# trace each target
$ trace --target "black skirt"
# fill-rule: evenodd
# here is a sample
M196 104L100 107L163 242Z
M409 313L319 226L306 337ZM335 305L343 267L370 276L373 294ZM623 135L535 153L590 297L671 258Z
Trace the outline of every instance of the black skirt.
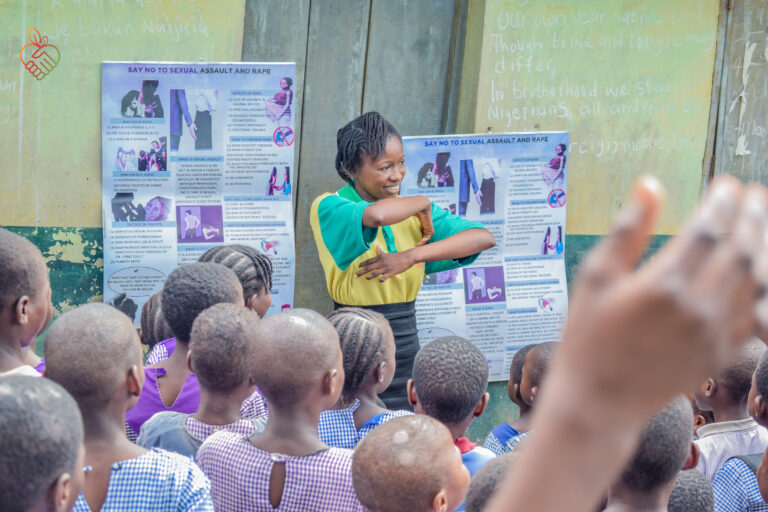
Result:
M382 314L389 322L395 338L396 350L396 367L394 377L389 387L379 396L383 401L388 409L395 410L412 410L407 398L406 383L412 377L414 358L420 347L415 312L415 301L402 303L362 306L353 306L372 310ZM347 306L333 302L336 309Z

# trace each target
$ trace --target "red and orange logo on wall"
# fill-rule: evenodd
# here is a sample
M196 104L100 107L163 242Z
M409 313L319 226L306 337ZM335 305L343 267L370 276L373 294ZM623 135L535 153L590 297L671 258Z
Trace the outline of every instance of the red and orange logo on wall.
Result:
M48 40L47 36L42 36L34 26L28 31L28 38L30 42L22 47L20 53L20 59L25 68L38 80L42 80L46 76L57 66L60 60L60 53L56 46L48 44Z

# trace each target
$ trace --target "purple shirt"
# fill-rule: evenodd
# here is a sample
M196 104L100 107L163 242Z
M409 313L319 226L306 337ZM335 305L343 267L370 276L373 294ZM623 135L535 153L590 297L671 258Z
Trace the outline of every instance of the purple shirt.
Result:
M365 510L357 498L352 483L351 472L352 450L331 448L306 456L291 456L267 452L256 447L243 436L234 433L221 431L209 436L197 452L196 461L211 481L211 494L216 511L257 511L271 512L342 511L353 512ZM274 462L286 462L286 474L284 488L278 508L272 508L269 495L269 481Z
M157 412L166 411L171 411L191 414L197 411L200 400L200 392L197 377L190 372L177 398L170 406L166 406L161 397L157 379L166 374L166 370L162 368L144 368L145 380L139 399L135 406L126 412L126 424L134 433L138 434L144 422Z

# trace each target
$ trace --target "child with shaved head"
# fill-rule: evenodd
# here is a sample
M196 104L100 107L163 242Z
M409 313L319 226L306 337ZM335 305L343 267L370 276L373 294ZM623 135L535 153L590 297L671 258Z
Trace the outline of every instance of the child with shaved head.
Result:
M510 369L510 374L507 389L508 395L511 401L517 405L519 409L519 416L517 420L508 423L506 422L494 428L488 435L483 445L497 455L499 455L509 450L504 449L505 444L511 439L516 437L528 431L529 427L531 407L522 398L520 391L520 386L525 358L529 350L533 348L534 344L529 344L516 351L511 362Z
M714 512L714 500L712 484L701 472L694 469L690 470L681 471L676 478L675 483L670 494L667 508L668 512Z
M334 408L321 413L319 427L319 436L322 441L330 446L353 449L359 440L379 425L396 417L413 414L405 410L391 411L382 406L378 395L389 387L395 372L395 341L389 323L383 315L373 310L353 307L338 308L327 317L338 333L342 352L345 377L343 390L339 401Z
M215 431L224 430L250 437L263 430L266 419L243 419L240 411L243 400L251 394L255 387L251 359L252 344L256 336L256 326L259 320L258 314L246 308L230 304L217 304L204 311L196 318L190 335L188 359L189 368L197 378L200 390L200 405L196 413L190 415L172 411L163 411L156 414L142 425L137 444L146 448L158 447L193 457L204 440Z
M83 425L77 405L69 394L59 385L49 380L22 376L0 377L0 510L7 512L28 512L42 510L58 512L68 512L81 490L83 481Z
M0 227L0 284L0 375L17 375L40 376L40 373L23 361L22 348L29 346L48 324L52 315L51 294L48 272L39 249L25 239Z
M465 506L466 512L482 512L505 478L518 456L518 452L511 452L499 456L485 464L473 477L470 482L467 492Z
M144 378L138 336L129 317L114 308L96 303L80 307L61 316L48 331L45 341L46 376L66 389L74 398L82 413L85 430L85 463L92 468L86 475L83 493L77 498L74 511L100 510L104 511L173 509L178 510L212 510L208 481L200 470L189 458L159 449L148 451L130 442L124 433L124 412L133 406L141 393Z
M697 451L692 443L693 419L692 409L689 400L681 394L650 419L641 435L639 443L630 461L624 468L618 479L614 481L609 490L606 512L633 512L665 510L677 475L682 470L689 470L695 467L697 462Z
M215 263L194 263L177 267L165 281L162 293L161 304L164 317L176 337L176 346L170 357L144 369L146 383L136 406L126 413L126 430L130 439L135 441L143 423L156 413L163 411L172 411L190 414L197 411L200 401L200 392L197 378L190 370L187 364L188 345L193 324L199 314L215 304L228 303L243 306L242 286L233 272L225 266Z
M440 422L427 416L419 414L397 418L380 426L364 438L355 449L352 466L352 476L356 493L364 506L372 512L397 512L408 511L419 512L436 511L449 512L457 509L464 499L469 481L469 474L453 441L450 431Z
M733 457L758 454L764 452L768 446L768 431L756 423L749 413L748 398L754 373L765 347L762 341L755 338L746 343L719 375L707 379L693 394L699 409L712 411L715 422L700 427L697 432L698 437L697 444L701 453L698 469L711 480L727 460Z
M270 510L277 509L287 512L330 510L363 511L352 486L351 471L352 452L346 449L330 448L318 438L318 423L321 412L334 406L340 396L344 380L344 372L338 335L333 327L322 315L309 310L295 309L269 316L259 323L251 357L256 384L267 399L270 411L265 431L251 438L231 432L218 432L207 438L198 451L196 461L212 481L212 496L217 511Z
M455 445L461 453L463 462L472 476L484 465L495 457L492 452L469 441L465 436L465 432L474 419L482 415L487 405L489 396L486 390L489 369L486 358L475 345L463 338L455 336L446 336L434 340L422 347L415 358L413 376L407 383L408 396L415 412L428 415L442 422L450 430Z

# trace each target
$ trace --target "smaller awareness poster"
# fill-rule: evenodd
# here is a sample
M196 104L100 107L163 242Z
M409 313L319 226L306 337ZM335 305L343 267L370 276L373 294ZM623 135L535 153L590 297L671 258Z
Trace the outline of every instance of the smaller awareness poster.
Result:
M558 340L569 307L564 257L567 195L568 132L539 132L449 136L405 137L403 143L408 171L402 183L402 195L425 195L444 209L469 220L481 222L495 237L497 246L481 254L469 267L426 275L416 306L419 337L422 344L441 336L456 335L469 339L482 350L489 362L491 380L507 380L513 354L527 344Z
M293 306L295 250L292 199L294 177L294 133L295 63L233 63L107 62L102 64L102 191L104 242L104 301L122 309L139 327L141 306L155 293L161 290L166 277L179 265L194 262L209 249L224 244L249 245L266 254L273 263L272 304L267 314Z

